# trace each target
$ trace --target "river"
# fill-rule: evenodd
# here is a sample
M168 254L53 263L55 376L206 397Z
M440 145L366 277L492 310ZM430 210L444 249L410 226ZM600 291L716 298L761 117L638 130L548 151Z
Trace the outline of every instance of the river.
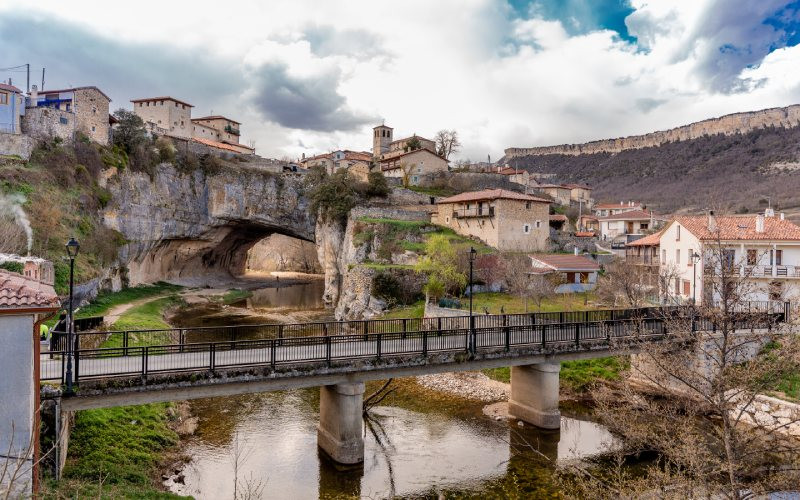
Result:
M184 451L190 460L183 470L183 484L169 481L170 491L203 499L234 498L234 487L239 498L252 497L290 499L330 498L436 497L443 493L458 493L465 496L505 496L512 492L525 496L547 495L558 491L551 475L555 462L588 456L607 450L613 439L609 432L593 421L585 409L575 405L562 408L561 431L546 431L504 420L496 421L482 414L483 403L457 398L423 388L410 379L394 381L395 392L374 409L365 424L365 460L362 467L339 467L319 452L316 443L319 389L310 389L191 401L191 412L200 419L196 433L184 441ZM292 308L325 316L317 284L255 290L250 298L236 305L252 309L255 314ZM212 321L221 321L225 315L215 310ZM195 311L192 315L195 325L204 318ZM380 384L368 384L367 393L375 390Z

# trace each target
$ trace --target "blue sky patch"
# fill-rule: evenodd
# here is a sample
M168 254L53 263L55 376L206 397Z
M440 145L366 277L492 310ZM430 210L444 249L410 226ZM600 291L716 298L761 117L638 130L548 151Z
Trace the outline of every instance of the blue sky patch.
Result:
M618 33L621 38L628 41L635 41L635 37L630 35L625 24L625 18L634 11L628 0L508 0L515 13L519 16L525 18L533 16L540 17L546 20L560 20L570 35L576 35L603 29L613 30Z

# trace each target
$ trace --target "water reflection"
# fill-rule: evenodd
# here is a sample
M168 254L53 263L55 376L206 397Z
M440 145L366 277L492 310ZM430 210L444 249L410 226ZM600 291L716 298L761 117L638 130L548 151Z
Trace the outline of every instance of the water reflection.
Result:
M254 477L265 484L263 498L312 498L344 495L376 498L421 495L446 490L475 491L485 482L504 478L510 473L544 484L551 483L550 472L555 461L589 455L603 450L612 437L603 428L590 422L564 417L561 431L544 431L528 426L520 428L514 423L494 422L484 418L464 419L437 413L422 413L389 406L376 407L365 427L365 460L362 467L341 467L327 459L317 448L318 390L263 394L240 402L240 397L221 398L193 403L194 411L202 417L198 434L186 450L193 459L185 471L185 485L174 485L173 491L202 498L231 498L233 493L235 438L246 459L239 462L239 479Z
M321 279L283 287L272 287L253 290L251 296L231 305L238 307L245 307L249 309L259 309L288 308L304 310L321 309L325 306L322 299L324 291L324 283Z

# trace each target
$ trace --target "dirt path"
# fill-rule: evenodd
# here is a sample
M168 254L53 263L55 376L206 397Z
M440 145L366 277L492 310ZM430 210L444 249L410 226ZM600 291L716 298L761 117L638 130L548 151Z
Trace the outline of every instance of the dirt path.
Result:
M133 308L146 303L170 296L167 294L161 294L136 300L128 303L122 304L112 307L104 316L104 323L109 326L112 326L124 313Z

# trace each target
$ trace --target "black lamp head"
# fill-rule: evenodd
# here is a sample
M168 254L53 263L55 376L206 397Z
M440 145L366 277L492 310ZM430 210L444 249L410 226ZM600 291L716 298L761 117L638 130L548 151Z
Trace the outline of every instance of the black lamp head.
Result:
M66 248L67 254L70 258L74 258L77 256L80 246L77 240L72 236L66 244Z

